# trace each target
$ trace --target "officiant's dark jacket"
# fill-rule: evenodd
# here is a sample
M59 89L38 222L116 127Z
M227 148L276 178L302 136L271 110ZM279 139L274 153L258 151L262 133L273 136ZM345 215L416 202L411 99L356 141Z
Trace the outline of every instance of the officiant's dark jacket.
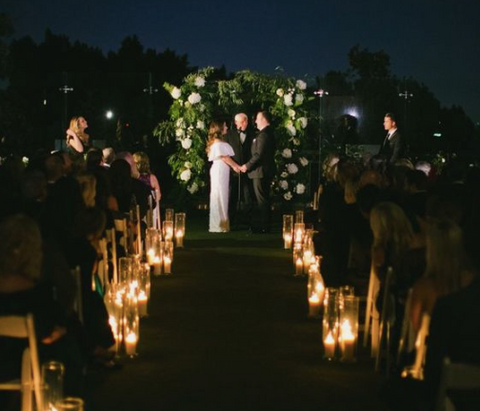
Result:
M252 142L251 149L251 159L246 163L249 179L264 178L268 178L270 179L274 177L276 169L274 158L275 152L275 140L272 127L269 125L259 132L256 137Z
M406 153L406 143L402 135L401 135L397 129L393 134L390 139L385 138L382 144L380 149L379 154L384 156L390 163L392 163L401 158L405 157Z
M240 138L240 134L237 129L229 130L224 140L232 147L235 154L232 158L237 164L242 165L248 162L251 157L251 148L253 137L253 131L248 128L245 130L246 136L244 143L242 145Z

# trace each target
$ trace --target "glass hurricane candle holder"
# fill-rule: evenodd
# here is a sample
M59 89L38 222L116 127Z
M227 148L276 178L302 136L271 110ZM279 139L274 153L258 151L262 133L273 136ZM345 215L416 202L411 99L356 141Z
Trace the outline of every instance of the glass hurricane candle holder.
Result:
M303 223L295 223L294 226L294 240L295 244L303 244L303 241L305 233L305 224Z
M164 221L163 224L163 234L165 241L173 241L174 228L174 224L173 221Z
M171 274L171 268L173 261L173 242L171 241L165 241L163 260L164 275L165 274Z
M319 257L313 258L313 262L310 266L307 290L307 294L309 305L309 318L315 318L319 317L324 299L325 289L324 281L319 269L319 264L316 262Z
M348 295L343 297L343 307L339 314L339 344L341 356L341 361L350 362L356 360L356 351L358 336L359 299L358 297Z
M302 210L297 210L295 213L295 223L304 223L304 211Z
M57 403L63 398L63 386L64 382L65 368L62 363L55 361L50 361L42 364L42 382L44 389L43 396L44 406L44 411L55 411Z
M324 357L329 360L334 359L338 340L338 330L339 324L338 309L337 296L339 291L335 288L327 288L325 292L324 303L324 313L322 327L322 336L324 348Z
M185 224L186 222L186 214L184 213L176 213L175 216L175 234L176 246L179 248L183 248L183 241L185 236L186 228Z
M133 267L134 261L133 257L123 257L119 258L119 272L120 278L119 282L124 284L128 284L132 279L133 275Z
M283 215L283 228L282 230L284 242L284 249L289 249L292 247L293 231L293 215Z
M166 209L165 212L165 220L163 221L168 221L173 222L174 220L174 209Z
M84 402L81 398L71 397L66 397L58 402L56 408L57 411L84 411Z
M125 304L124 332L124 337L125 351L128 356L132 357L136 356L137 352L137 345L139 338L139 323L138 302L137 297L129 295L126 299Z

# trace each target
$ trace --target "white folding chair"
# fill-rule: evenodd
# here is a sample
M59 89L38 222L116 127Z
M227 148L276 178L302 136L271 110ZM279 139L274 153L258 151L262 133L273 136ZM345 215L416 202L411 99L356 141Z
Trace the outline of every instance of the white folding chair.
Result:
M120 241L120 245L124 248L126 254L130 253L129 252L129 238L128 227L128 223L126 218L122 218L124 219L115 219L114 222L115 229L116 231L121 233Z
M426 343L429 332L430 321L431 317L427 312L422 315L421 326L416 337L415 344L415 359L413 365L405 368L402 372L402 377L406 377L409 376L414 379L423 380L424 378L424 369L427 347Z
M413 289L411 287L408 291L402 324L401 332L398 349L397 356L397 365L399 364L403 353L405 352L409 352L413 349L415 340L415 335L412 324L411 319L411 309Z
M394 302L391 301L391 287L393 280L393 271L392 267L388 267L384 283L383 298L382 311L380 319L378 338L378 347L376 355L376 363L375 367L376 371L379 371L382 354L385 353L386 374L388 375L390 368L390 353L391 331L395 315L394 308ZM382 344L385 339L385 349L382 351Z
M36 406L37 411L42 410L42 402L41 379L40 366L34 324L33 315L29 314L25 316L0 316L0 336L15 338L21 338L28 339L28 347L24 351L22 359L21 372L21 381L16 380L0 383L0 390L17 391L21 391L22 395L22 411L29 411L33 410L32 403L32 393L34 393Z
M377 310L375 304L375 296L377 295L380 288L380 283L376 274L373 264L371 266L369 284L366 303L365 323L363 328L364 332L364 339L363 343L365 348L367 346L369 337L371 336L371 357L374 358L377 356L379 336L379 319L380 315Z
M73 278L74 278L76 286L76 296L74 302L74 308L78 315L79 320L83 325L83 309L82 288L81 271L79 266L76 266L75 269L71 270Z
M436 411L455 411L455 407L448 396L447 390L480 390L480 366L468 364L451 362L448 357L443 360L443 364L436 405Z

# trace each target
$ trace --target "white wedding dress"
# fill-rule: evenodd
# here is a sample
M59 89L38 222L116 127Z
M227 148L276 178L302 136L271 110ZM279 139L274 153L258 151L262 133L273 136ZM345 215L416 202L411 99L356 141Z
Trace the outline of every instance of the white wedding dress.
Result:
M233 156L234 152L232 148L228 143L221 141L215 141L210 147L208 160L213 162L210 171L210 204L209 227L210 232L229 232L228 206L229 198L229 187L230 167L222 160L221 156Z

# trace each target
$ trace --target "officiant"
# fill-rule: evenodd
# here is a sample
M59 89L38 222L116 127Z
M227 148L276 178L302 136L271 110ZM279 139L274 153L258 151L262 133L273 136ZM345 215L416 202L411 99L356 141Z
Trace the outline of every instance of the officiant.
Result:
M241 226L250 224L248 220L252 206L252 193L251 180L244 174L235 172L232 168L230 179L229 204L229 216L231 229L233 230L241 228ZM251 156L251 146L253 138L253 130L249 127L248 120L248 116L244 113L237 113L234 118L235 127L230 129L226 136L225 141L233 148L235 155L231 158L238 164L243 164L247 163Z

